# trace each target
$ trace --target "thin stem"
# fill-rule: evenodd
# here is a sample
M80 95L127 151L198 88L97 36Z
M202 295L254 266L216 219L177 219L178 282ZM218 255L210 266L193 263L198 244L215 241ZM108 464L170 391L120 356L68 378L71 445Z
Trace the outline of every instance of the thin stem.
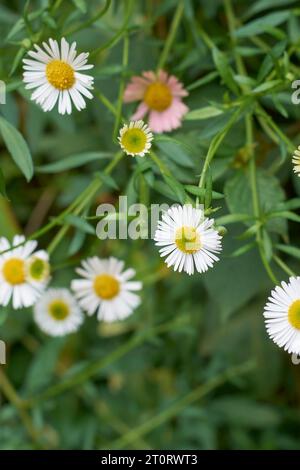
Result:
M123 73L120 82L118 100L117 106L117 110L115 122L113 134L113 139L116 143L121 120L122 112L123 98L125 86L125 81L124 72L127 68L128 66L129 48L129 40L128 35L129 34L125 33L124 37L123 54L122 63L122 67Z
M97 90L96 92L95 90L95 95L101 102L113 115L117 116L117 110L114 106L102 93Z
M163 177L164 176L170 176L171 174L169 169L157 155L152 151L150 153L150 157L154 162L159 169Z
M157 67L157 71L158 71L164 68L165 64L171 48L177 32L184 9L184 2L183 0L179 0L173 19L168 36L161 54L158 63Z
M71 29L65 33L63 34L66 36L77 33L77 32L87 28L91 25L93 24L101 18L106 13L110 6L111 2L111 0L106 0L106 2L103 8L96 14L88 20L82 23L78 26Z
M257 183L256 172L256 165L255 154L253 150L253 120L252 115L248 113L245 117L246 139L246 144L249 154L249 162L248 166L249 170L249 179L251 190L254 217L258 220L260 219L261 213ZM231 0L225 0L225 8L234 54L237 69L240 75L247 77L247 72L242 58L236 48L236 40L234 35L236 20L232 6ZM263 247L262 238L261 227L259 227L256 236L256 240L261 259L267 273L272 281L276 284L278 283L277 279L270 266ZM249 88L246 84L242 84L241 89L244 95L247 95Z
M119 359L135 348L142 344L148 339L154 336L162 334L174 329L177 327L181 328L186 320L185 318L179 320L177 319L173 321L165 323L136 334L130 338L127 342L122 344L110 354L93 362L88 364L84 369L79 372L75 373L70 377L49 388L37 396L24 400L25 407L30 407L41 401L43 401L58 395L68 390L85 382L92 377L98 374L101 370Z
M79 203L72 213L75 215L79 215L89 202L94 196L101 187L103 183L102 179L98 178L98 179L92 182L86 190L84 197ZM64 237L69 229L69 224L63 226L52 240L47 249L48 253L52 254ZM109 175L114 168L118 163L123 156L123 152L118 152L112 160L107 166L104 171L104 174Z
M202 384L178 400L160 413L133 429L114 442L110 447L118 449L121 449L133 443L158 427L162 425L174 417L179 415L184 409L197 401L201 399L226 382L234 378L239 377L249 372L254 368L254 364L251 360L241 365L232 367L210 379L206 383Z
M126 32L131 15L135 0L128 0L127 3L127 7L125 15L125 19L123 24L119 31L107 42L103 45L91 52L90 57L91 55L91 57L100 53L107 49L108 49L114 46L122 37L125 32Z
M28 434L34 443L39 447L41 447L39 441L39 434L35 429L30 416L24 408L24 403L22 399L18 395L16 391L6 375L0 367L0 387L4 394L7 399L14 405L18 412L26 430Z
M290 268L287 265L287 264L276 255L273 255L273 257L274 261L279 265L284 272L290 276L295 277L296 277L296 275L294 271Z

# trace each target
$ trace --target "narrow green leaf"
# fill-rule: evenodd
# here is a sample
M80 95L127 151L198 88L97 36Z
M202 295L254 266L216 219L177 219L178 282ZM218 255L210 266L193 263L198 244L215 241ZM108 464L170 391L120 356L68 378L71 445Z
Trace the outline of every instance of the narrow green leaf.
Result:
M211 106L201 108L197 109L191 111L186 114L184 119L187 120L202 120L214 117L224 113L224 111L218 108Z
M202 188L200 188L197 186L189 185L185 185L184 187L186 191L193 195L198 196L200 197L205 196L206 189ZM223 199L224 197L225 196L221 193L214 191L212 191L212 199Z
M0 116L0 132L2 136L7 148L13 159L22 172L25 176L28 182L30 181L33 175L33 166L31 154L27 144L20 132L11 124L7 120Z
M86 233L93 235L95 235L95 228L89 223L84 219L75 215L71 214L68 214L64 219L65 222L73 226Z
M94 161L111 158L113 154L109 152L85 152L87 153L76 154L57 161L52 163L37 167L37 172L42 173L56 173L67 170L77 168Z
M276 247L276 248L285 253L297 259L300 259L300 249L296 247L294 247L290 245L277 244Z
M0 167L0 193L3 197L7 199L6 189L4 176L2 171Z
M279 25L286 21L289 17L291 13L289 10L283 10L277 12L268 14L264 16L254 20L239 28L234 32L235 36L241 38L246 37L244 38L249 38L254 35L258 35L264 33L268 27L274 27Z
M232 252L230 256L233 257L238 257L246 253L252 249L256 246L256 244L255 242L251 242L247 244L246 244Z
M240 93L239 92L239 89L235 81L233 76L233 72L228 62L228 60L225 54L218 49L219 48L214 47L213 50L213 59L216 66L224 82L230 89L232 91L236 94Z

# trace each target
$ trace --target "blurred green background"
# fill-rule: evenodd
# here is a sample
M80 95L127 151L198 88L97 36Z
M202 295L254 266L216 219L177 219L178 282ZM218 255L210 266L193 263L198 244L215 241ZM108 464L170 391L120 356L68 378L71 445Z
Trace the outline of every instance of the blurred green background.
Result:
M261 236L264 255L279 281L288 276L274 261L277 255L297 272L299 260L298 216L300 184L292 175L291 158L293 148L300 144L299 107L291 103L292 81L300 78L299 53L300 39L299 8L296 1L281 0L231 1L185 0L175 38L166 58L165 68L180 79L189 90L188 107L198 112L187 116L182 128L154 144L158 156L170 170L176 183L165 181L153 161L123 158L82 216L93 216L100 202L116 203L120 194L127 195L130 202L157 203L181 202L189 185L197 186L206 153L213 139L222 134L236 108L241 112L219 147L209 170L214 189L222 196L207 207L227 230L220 262L206 274L190 276L167 270L152 240L117 240L101 241L82 226L68 222L69 228L52 255L53 286L68 286L81 259L93 254L103 257L115 255L136 269L138 278L144 282L141 306L127 321L111 325L99 324L95 317L87 318L79 333L59 339L44 336L33 323L31 310L14 311L9 308L0 311L0 338L7 343L7 364L0 367L1 404L0 413L0 449L114 449L299 449L300 366L293 365L290 357L268 339L263 320L263 308L273 284L262 264L257 246L257 225L252 222L229 224L222 216L253 213L249 161L254 157L256 164L256 179L262 215ZM115 106L118 102L120 83L145 70L155 70L180 2L171 0L121 1L77 0L4 1L0 2L0 77L7 85L7 103L0 108L1 115L20 130L29 146L35 169L34 178L28 183L0 141L0 165L6 184L8 199L0 198L0 234L9 237L18 231L30 235L60 214L107 164L107 156L90 162L85 161L89 152L115 152L119 150L112 137L116 117L103 105L103 96ZM32 44L52 37L58 39L64 35L68 40L76 40L79 51L90 51L95 81L95 97L83 112L61 117L56 110L46 114L31 102L22 82L21 59ZM254 137L251 147L245 143L244 103L253 114ZM39 238L40 246L46 249L60 229L59 225ZM122 65L124 35L129 37L129 63ZM135 107L126 104L121 113L128 119ZM80 155L77 167L70 168L68 157ZM243 61L248 77L237 68L237 56ZM108 9L101 18L96 19L106 2ZM221 109L222 113L214 117L210 107Z

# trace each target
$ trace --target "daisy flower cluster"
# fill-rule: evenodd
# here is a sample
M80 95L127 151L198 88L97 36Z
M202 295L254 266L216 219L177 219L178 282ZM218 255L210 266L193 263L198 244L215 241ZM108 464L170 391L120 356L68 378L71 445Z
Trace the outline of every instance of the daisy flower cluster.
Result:
M37 242L33 240L25 241L25 237L21 235L16 235L13 239L12 244L4 237L0 238L0 305L6 307L12 299L12 305L15 310L24 307L31 307L41 295L48 283L50 278L50 268L48 255L46 251L41 250L35 251L37 247Z
M97 318L106 322L112 322L125 319L140 305L140 297L135 293L142 289L142 282L134 281L135 271L131 268L124 270L124 262L112 257L108 259L101 259L95 256L83 261L77 272L83 279L72 280L71 287L73 294L67 288L51 288L46 290L50 280L50 268L49 257L46 251L37 249L37 240L25 240L24 235L16 235L13 239L12 244L4 237L0 238L0 305L6 307L11 300L13 309L33 307L35 321L42 331L52 336L60 336L77 331L84 321L83 310L90 316L97 312Z
M29 307L34 305L34 319L44 332L57 336L76 331L84 321L83 311L90 315L96 314L99 320L109 322L126 319L140 305L140 296L136 293L142 289L141 282L133 280L135 272L132 268L124 269L124 262L115 258L103 259L93 256L83 261L76 271L80 278L71 282L71 291L64 288L45 291L50 279L50 267L47 253L42 250L36 251L37 241L27 241L21 236L16 236L11 245L5 238L0 238L0 305L7 306L11 298L13 308ZM77 53L76 42L69 44L63 37L60 42L51 39L33 48L23 60L24 71L23 79L27 89L33 91L31 97L45 112L51 111L57 104L59 114L71 114L73 105L79 112L86 107L86 99L91 99L94 79L85 73L94 66L87 63L89 54L84 52ZM118 140L121 148L126 154L135 157L143 157L150 152L155 133L169 132L180 127L188 108L183 100L188 94L182 83L174 76L163 70L157 72L145 71L139 76L133 76L125 89L123 99L125 103L139 103L130 121L120 129ZM215 227L215 221L206 217L202 209L188 205L176 205L165 212L158 224L154 240L168 267L173 267L174 271L185 272L189 275L205 272L214 266L222 249L220 235ZM300 277L291 277L288 283L283 282L272 291L264 310L267 332L276 344L291 353L300 353ZM300 146L293 154L294 172L300 176Z

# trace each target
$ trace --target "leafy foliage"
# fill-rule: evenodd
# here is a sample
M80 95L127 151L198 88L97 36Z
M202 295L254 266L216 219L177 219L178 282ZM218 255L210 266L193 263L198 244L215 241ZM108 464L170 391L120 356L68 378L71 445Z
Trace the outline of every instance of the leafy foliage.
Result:
M116 255L135 268L144 283L142 305L126 322L110 325L98 324L95 318L88 318L80 332L60 340L49 339L33 325L31 309L17 312L5 307L0 310L0 336L8 345L6 366L0 366L0 384L3 394L0 411L0 448L5 449L57 448L86 449L112 448L299 449L298 370L289 357L268 340L262 318L263 305L274 283L297 271L300 256L298 235L300 183L292 175L290 154L299 143L299 107L291 103L292 82L299 78L299 8L294 0L219 1L191 0L162 0L158 2L75 0L69 2L40 0L19 2L13 0L0 3L0 76L7 86L7 103L0 108L1 157L0 162L0 234L11 238L14 233L23 231L49 250L54 267L53 286L67 286L74 275L74 268L86 255ZM206 274L189 277L167 270L151 240L98 240L95 235L97 206L102 202L118 203L118 195L127 194L130 203L194 202L198 197L224 234L224 249L219 263ZM155 138L153 155L141 160L121 156L115 137L122 119L129 119L134 107L121 104L124 85L132 75L159 66L177 75L190 92L186 102L190 109L180 130ZM80 50L89 50L95 78L94 98L83 112L61 117L56 110L44 114L32 101L22 82L22 58L34 43L63 36L76 41Z

